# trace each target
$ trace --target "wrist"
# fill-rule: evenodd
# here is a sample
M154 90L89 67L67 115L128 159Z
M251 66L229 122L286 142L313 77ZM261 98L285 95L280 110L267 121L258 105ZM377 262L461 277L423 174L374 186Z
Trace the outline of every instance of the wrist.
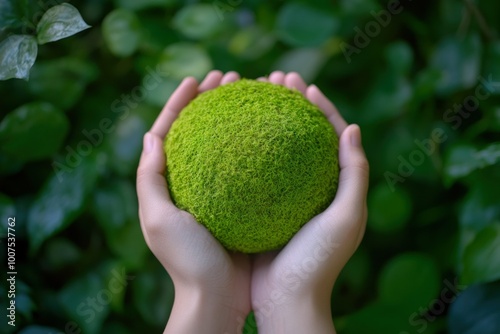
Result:
M330 334L335 333L331 313L330 298L325 298L324 295L320 297L311 294L307 296L300 297L288 295L281 298L271 298L258 305L254 305L254 310L256 321L260 334L264 334L271 333L275 334L286 333L307 333Z
M221 295L200 287L181 288L176 288L174 303L170 317L164 333L217 333L232 334L241 333L245 322L246 317L249 312L249 306L247 307L234 298L237 294L231 295Z

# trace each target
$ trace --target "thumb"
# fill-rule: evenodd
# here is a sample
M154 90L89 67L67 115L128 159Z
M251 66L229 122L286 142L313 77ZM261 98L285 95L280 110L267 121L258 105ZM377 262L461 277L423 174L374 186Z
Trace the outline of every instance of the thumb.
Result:
M347 127L342 133L339 144L339 159L340 169L338 189L335 198L330 207L325 210L324 215L339 218L339 216L349 221L353 221L353 219L364 220L366 215L366 198L368 189L369 173L369 165L362 147L360 129L358 125L352 124Z
M171 201L164 173L165 169L165 156L162 145L162 141L160 137L150 132L145 134L143 141L143 150L137 172L137 184L136 184L139 203L139 212L143 229L150 230L150 228L159 227L164 225L164 219L178 211L178 210Z
M340 202L350 203L359 209L365 205L368 187L369 173L369 166L361 142L361 133L358 125L354 124L347 127L340 139L339 161L340 167L339 183L337 197Z

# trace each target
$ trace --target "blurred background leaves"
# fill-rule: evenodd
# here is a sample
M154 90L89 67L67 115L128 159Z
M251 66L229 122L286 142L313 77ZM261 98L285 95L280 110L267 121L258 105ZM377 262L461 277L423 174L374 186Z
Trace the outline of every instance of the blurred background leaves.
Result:
M5 239L7 218L16 216L17 286L17 328L0 323L1 333L116 333L161 332L168 318L174 297L172 281L146 247L139 227L134 180L144 132L149 128L163 105L183 77L191 75L200 80L210 69L236 70L249 79L267 75L273 70L296 71L323 90L349 122L361 124L365 148L371 164L371 190L368 197L369 217L366 238L337 281L332 297L332 315L339 333L499 333L500 267L500 167L500 41L499 2L488 0L445 0L426 2L364 0L312 1L217 0L213 1L179 0L76 0L57 8L63 1L0 0L0 77L21 79L0 80L0 234ZM65 36L50 30L59 21L69 29ZM254 319L250 318L244 333L256 333ZM7 299L1 298L0 305L4 311ZM0 285L1 295L6 296L6 288ZM7 251L2 238L2 256Z

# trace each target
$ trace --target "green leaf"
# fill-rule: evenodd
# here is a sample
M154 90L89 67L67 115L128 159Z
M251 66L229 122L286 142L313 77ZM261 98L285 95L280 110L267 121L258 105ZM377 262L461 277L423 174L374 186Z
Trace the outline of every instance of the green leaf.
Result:
M149 249L146 244L140 227L140 223L137 216L137 210L135 213L136 217L134 220L130 220L121 228L106 235L106 239L112 252L122 261L122 263L127 269L136 270L140 269L143 264L146 257L149 253Z
M378 285L379 299L383 302L392 305L397 305L402 308L409 311L417 311L420 307L428 305L438 296L440 284L440 274L434 260L428 256L422 253L404 253L390 260L381 271L379 278Z
M341 10L344 15L352 15L365 17L373 10L379 9L380 7L375 0L340 0L340 4Z
M147 252L147 248L140 227L138 216L137 196L134 188L129 182L118 180L97 189L93 198L93 210L99 224L105 232L108 245L115 255L119 256L126 267L132 269L140 267ZM126 243L127 247L122 246Z
M368 224L369 227L379 232L388 233L400 230L407 224L412 212L412 200L408 193L401 187L396 188L393 192L385 183L381 183L369 192L368 204L369 212L370 212Z
M407 43L402 41L398 41L388 46L385 51L385 55L387 60L387 64L397 73L405 74L409 72L413 64L413 51L411 47Z
M364 99L365 103L364 108L366 120L371 122L384 120L400 116L404 111L413 94L413 90L408 79L404 76L392 70L379 72L379 76L375 81L368 97Z
M436 23L435 23L441 34L445 34L449 36L453 36L456 35L457 29L463 22L464 4L453 0L443 0L445 1L440 1L436 9L438 10L438 16L436 16ZM462 36L464 34L460 31Z
M413 329L409 321L409 319L412 313L396 305L390 305L379 302L368 305L350 314L343 318L334 319L336 329L339 333L354 334L368 333L373 334L386 334L391 333L404 334ZM422 333L428 334L433 332L426 331Z
M38 44L43 44L59 40L73 35L91 27L85 23L78 10L73 6L67 3L64 3L50 8L44 13L37 26L37 36Z
M258 334L257 322L256 321L255 316L253 311L251 311L248 315L246 319L245 318L245 323L242 333L249 334Z
M62 238L52 238L48 241L44 250L44 254L43 256L45 264L48 270L55 271L59 270L69 265L75 264L81 258L82 254L80 250L70 239Z
M217 13L212 4L195 4L184 7L179 11L178 11L173 19L173 26L178 30L188 37L194 39L206 39L214 36L221 31L223 27L223 23L218 16Z
M37 5L34 0L2 0L0 3L0 31L4 30L9 32L13 32L22 30L24 32L33 29L33 22L38 8L36 5L41 6L40 1Z
M107 320L102 330L102 333L109 333L130 334L134 334L133 330L129 325L125 323L120 320L116 320L115 322L110 322L110 320Z
M500 309L500 280L494 283L475 285L470 287L460 294L456 300L451 306L448 319L448 328L450 334L495 334L500 333L500 318L497 313Z
M461 227L477 232L487 226L497 221L500 221L500 207L498 204L498 191L497 182L489 183L487 180L481 183L476 183L475 186L470 189L461 206L459 212L459 222Z
M485 148L477 152L474 157L477 161L478 167L482 169L491 166L498 164L500 161L500 142L496 142L489 145Z
M257 26L251 26L251 27L238 31L233 37L230 42L229 47L230 52L244 59L257 59L270 50L275 44L275 39L273 35L267 33Z
M458 145L451 148L447 156L444 171L449 180L455 180L466 176L478 169L482 169L497 164L500 160L500 143L494 143L481 150L476 150L472 145Z
M116 7L129 9L132 10L139 10L157 7L165 7L170 6L177 3L179 0L144 0L140 1L134 0L114 0Z
M340 24L337 18L330 14L311 7L302 3L291 2L282 6L277 16L276 29L277 35L285 42L293 46L303 47L306 46L319 46L332 36Z
M476 237L469 243L464 252L462 262L462 282L466 284L485 283L500 279L500 221L498 223L486 227L474 236Z
M137 213L138 211L135 190L129 183L122 180L115 180L115 182L102 186L95 190L94 195L92 198L93 206L93 210L100 227L109 234L115 233L126 225L129 221L137 219Z
M497 60L500 59L500 42L496 41L497 42L492 42L485 45L486 49L485 52L485 56L482 73L485 78L492 77L496 82L500 76L500 62ZM497 85L489 85L485 88L494 94L500 94L500 90Z
M112 292L106 287L106 283L101 274L96 272L92 272L78 278L64 286L62 290L58 293L58 298L61 303L66 314L70 317L71 321L75 322L80 330L88 334L101 333L100 329L110 310L110 301L109 296L113 297Z
M435 94L436 88L439 83L441 75L441 72L435 69L427 68L418 73L414 81L414 91L412 105L419 108L420 104L419 103L423 101L427 101Z
M111 166L121 175L130 175L135 173L139 160L140 154L142 150L142 138L149 128L144 118L137 114L132 114L118 123L115 131L109 140L111 162Z
M30 325L30 326L23 328L20 332L19 330L18 334L62 334L62 332L56 328L43 326L35 325Z
M38 48L36 40L33 36L23 35L11 35L0 43L0 80L6 80L11 78L28 79L29 77L29 72L35 61L37 56Z
M18 172L23 168L24 162L21 161L5 154L0 154L0 175L10 175L14 174ZM0 150L1 152L1 148L0 146Z
M42 189L37 196L29 212L28 219L28 234L30 242L30 248L31 252L36 251L46 239L57 233L70 225L74 220L83 210L85 201L93 188L97 178L98 169L95 157L92 155L84 158L80 157L80 163L73 167L63 165L59 166L59 170L53 165L55 173L49 177Z
M38 97L55 105L66 110L76 105L83 95L88 84L96 79L99 74L99 69L92 63L78 58L68 57L58 58L58 59L42 61L37 62L32 69L30 80L28 84L29 90Z
M42 102L34 102L23 106L9 113L0 124L0 142L2 145L1 151L11 156L23 161L30 161L42 159L50 156L56 152L61 146L65 138L69 128L69 122L64 113L50 104Z
M32 314L34 310L35 312L36 307L34 302L31 297L31 288L27 284L22 281L18 279L16 282L16 312L19 312L25 318L30 321L32 321Z
M146 96L145 100L147 103L157 107L162 108L171 95L180 84L181 80L177 79L166 78L162 77L157 86L151 88ZM151 79L150 75L148 74L143 77L143 87L148 84L147 82Z
M212 68L212 62L206 51L200 47L190 43L182 42L180 43L172 44L165 49L161 55L159 65L164 73L168 73L170 77L181 80L188 76L193 76L198 79L202 79Z
M473 158L477 151L472 145L457 145L449 149L446 160L445 164L444 171L447 177L452 180L468 175L472 172L478 167L477 162Z
M113 54L120 57L127 57L131 55L136 51L140 44L142 35L140 23L135 13L129 10L120 8L113 11L106 16L103 22L102 30L104 39L108 47Z
M283 54L272 68L275 70L280 70L286 72L294 71L300 74L306 82L312 82L318 75L327 61L327 57L322 50L310 48L302 48L300 49L294 49Z
M346 288L356 292L357 295L361 295L370 278L371 264L370 257L365 248L359 248L349 260L347 264L346 264L336 282L335 289L338 285L338 294L342 293Z
M432 55L430 62L432 68L440 71L441 75L437 88L437 92L442 95L449 95L461 90L473 87L476 83L480 68L480 64L482 49L482 45L477 35L473 35L464 39L460 39L456 37L447 37L441 41Z
M172 308L174 296L174 287L170 278L162 267L155 271L142 271L137 276L132 285L133 300L136 308L144 320L148 323L155 326L164 326L168 319Z

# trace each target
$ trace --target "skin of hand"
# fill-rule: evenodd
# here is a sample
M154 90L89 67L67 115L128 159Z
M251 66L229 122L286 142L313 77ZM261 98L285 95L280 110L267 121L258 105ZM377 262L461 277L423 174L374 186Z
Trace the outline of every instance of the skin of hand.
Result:
M171 276L175 286L176 295L171 315L164 333L241 333L246 314L253 308L260 333L335 333L331 315L330 302L331 290L340 272L359 245L363 236L367 219L366 196L368 185L368 164L362 148L360 131L357 125L348 126L332 103L313 85L307 86L297 73L274 72L267 78L257 79L296 89L322 110L335 129L340 139L339 150L340 174L339 185L335 199L328 208L305 225L282 250L254 256L253 261L246 255L227 252L203 226L197 223L192 215L175 207L170 198L164 175L165 163L162 141L176 117L185 105L199 93L239 79L239 75L233 71L224 75L218 71L211 71L199 86L193 78L186 78L172 95L151 129L144 137L144 146L137 174L137 186L141 227L147 244Z
M163 149L163 139L180 111L199 93L239 79L239 74L230 71L224 75L218 71L211 71L199 86L194 78L186 78L172 95L148 133L144 136L143 149L137 173L137 188L139 203L139 214L142 231L148 246L170 275L175 286L175 299L170 318L164 333L236 333L238 327L242 327L245 319L251 308L250 293L251 263L247 255L227 252L205 227L198 223L192 215L175 207L169 195L165 177L165 155Z

